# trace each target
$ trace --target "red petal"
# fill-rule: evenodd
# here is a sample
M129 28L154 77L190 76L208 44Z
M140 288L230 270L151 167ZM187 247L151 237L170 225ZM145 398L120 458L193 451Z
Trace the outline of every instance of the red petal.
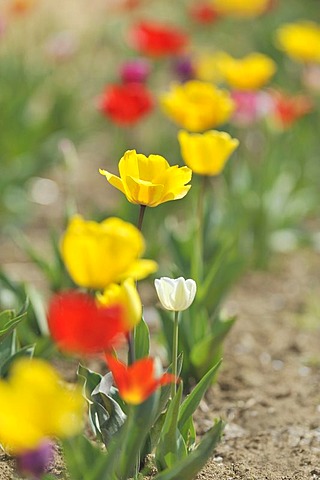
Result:
M73 291L70 291L54 296L49 306L48 319L48 324L52 337L63 350L83 354L96 353L110 348L119 342L119 337L123 332L122 319L123 313L121 305L103 308L97 306L95 300L87 294Z

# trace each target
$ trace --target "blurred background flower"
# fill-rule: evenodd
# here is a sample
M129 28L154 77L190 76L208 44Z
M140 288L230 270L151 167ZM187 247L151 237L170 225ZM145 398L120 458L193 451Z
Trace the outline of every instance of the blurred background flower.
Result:
M141 54L150 56L151 57L161 57L182 54L188 43L188 36L177 27L171 26L154 21L141 21L141 22L133 25L130 30L128 37L129 45Z
M153 107L153 99L151 94L147 88L141 83L136 83L128 82L128 83L121 85L112 84L107 86L98 101L98 106L101 112L113 122L121 126L131 125L136 123L139 121L152 111Z
M220 125L228 121L234 109L234 105L229 93L225 90L222 90L207 82L192 80L180 85L172 85L171 90L161 95L160 99L163 110L169 118L173 120L177 125L181 126L190 131L199 132Z

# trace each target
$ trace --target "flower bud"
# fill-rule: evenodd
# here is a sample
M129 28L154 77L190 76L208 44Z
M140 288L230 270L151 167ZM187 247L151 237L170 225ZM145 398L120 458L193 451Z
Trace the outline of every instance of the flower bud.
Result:
M175 311L182 311L187 309L192 303L195 297L196 291L196 283L193 279L189 279L185 280L182 276L176 279L172 279L167 277L163 277L155 280L155 287L160 301L163 307L168 310Z

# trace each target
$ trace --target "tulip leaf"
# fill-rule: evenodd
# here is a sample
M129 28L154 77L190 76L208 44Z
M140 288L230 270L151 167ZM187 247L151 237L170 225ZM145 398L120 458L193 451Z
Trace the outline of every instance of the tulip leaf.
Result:
M81 380L83 384L83 394L85 398L89 401L90 401L91 394L93 391L101 381L102 377L103 376L83 366L83 365L79 364L77 371L77 375Z
M135 465L139 470L140 458L140 453L145 443L148 434L154 422L157 415L160 395L159 391L157 391L146 400L146 401L139 405L131 407L128 412L128 416L126 421L120 432L125 431L124 437L121 444L121 450L120 455L118 451L117 469L116 471L118 479L127 479L129 476L134 474Z
M215 447L220 440L224 426L223 422L220 419L206 434L195 450L194 450L186 457L172 467L165 470L154 477L154 480L193 480L213 453Z
M193 450L196 444L196 432L193 420L193 419L192 415L187 421L188 422L185 422L183 430L181 431L181 435L183 436L187 449L188 453L191 450Z
M142 450L142 454L141 459L144 460L145 456L152 452L158 443L163 425L165 420L166 409L171 392L171 384L168 384L161 387L160 394L160 398L158 406L158 410L155 419L156 419L147 437L145 445ZM183 360L183 355L182 353L178 355L177 364L177 375L179 376L181 371ZM172 364L170 364L167 370L168 373L172 373Z
M85 436L78 436L76 437L64 439L62 443L63 450L68 472L71 479L84 480L116 480L115 476L107 475L109 470L112 468L112 463L108 455L92 443Z
M192 391L184 400L180 407L179 416L178 427L186 442L188 437L189 425L190 419L197 408L206 391L212 383L218 369L221 363L221 361L209 370Z
M30 345L32 346L26 346L20 349L15 351L15 346L13 352L3 361L1 361L1 353L3 352L0 352L0 378L6 377L8 374L11 367L11 364L15 362L18 358L27 357L29 358L33 356L35 347L35 345ZM13 339L14 343L16 342Z
M214 333L220 340L222 342L232 327L236 320L236 316L232 316L231 318L225 319L218 317L215 321L212 328L212 333Z
M171 467L179 460L187 455L185 443L177 427L178 423L179 411L182 394L182 384L180 384L176 394L171 401L165 415L165 419L155 454L156 465L159 470L163 470Z
M221 345L224 335L223 336L212 334L207 336L197 343L194 346L191 352L190 357L192 363L196 368L206 370L211 367L212 361L217 361L215 358L217 351Z
M0 313L0 343L9 335L10 335L23 319L25 319L27 314L25 310L26 308L25 306L22 311L17 316L13 310L6 310Z
M90 409L94 410L95 425L99 428L104 444L107 446L110 442L112 438L118 431L125 421L126 416L117 402L110 395L114 387L112 387L113 378L110 372L102 378L100 382L90 395L93 402Z
M50 332L48 326L46 310L45 311L44 301L39 292L35 287L31 285L26 285L26 293L29 299L34 312L41 335L45 336L49 336Z
M169 400L171 392L171 384L168 384L161 387L160 399L159 404L158 415L166 408L168 400ZM177 363L177 373L178 377L180 375L183 363L183 353L178 354ZM167 369L167 373L172 373L172 365L171 363Z
M107 413L104 408L104 407L97 403L93 401L91 395L94 390L101 381L102 377L101 375L79 364L77 374L83 385L83 389L82 393L84 397L87 401L89 405L89 419L92 430L95 435L101 440L103 440L102 435L100 430L99 419L105 414L107 417Z
M167 231L166 242L167 240L168 249L173 258L174 262L178 268L180 272L184 272L189 271L190 267L190 252L192 249L192 245L191 243L192 239L192 235L185 239L180 238L172 231Z
M149 329L146 323L143 318L141 320L135 328L134 338L135 348L135 352L136 360L149 356L150 344L150 336Z

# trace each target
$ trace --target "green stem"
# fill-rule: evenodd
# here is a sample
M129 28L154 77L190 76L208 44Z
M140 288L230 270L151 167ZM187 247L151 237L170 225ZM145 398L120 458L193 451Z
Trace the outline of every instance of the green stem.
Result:
M175 377L177 377L177 369L178 347L178 341L179 319L179 313L181 312L175 311L174 314L174 320L173 339L173 343L172 364L172 372ZM176 391L176 384L174 381L171 385L171 398L175 397Z
M132 331L127 334L128 354L128 364L130 365L134 363L136 355L135 354L135 346L134 342L135 332L135 327ZM140 208L138 222L137 227L141 233L142 230L142 226L145 212L146 208L146 205L140 205Z
M140 231L142 231L142 225L146 208L146 205L140 205L140 209L139 213L138 224L137 226Z
M207 176L202 176L198 192L198 199L196 213L196 221L195 244L194 253L192 258L191 275L194 280L198 283L200 283L202 279L203 273L203 237L204 215L204 206L205 194L207 182Z
M128 354L128 365L132 365L135 361L135 354L134 335L134 330L132 331L127 333Z

